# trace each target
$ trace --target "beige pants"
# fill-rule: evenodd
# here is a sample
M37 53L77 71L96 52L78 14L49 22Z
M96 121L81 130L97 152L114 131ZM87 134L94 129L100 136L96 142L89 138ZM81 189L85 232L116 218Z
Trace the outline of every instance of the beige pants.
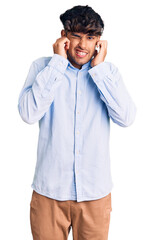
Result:
M73 240L108 240L108 235L110 220L110 214L112 210L111 203L111 193L104 197L96 200L79 202L73 200L61 201L50 198L39 194L33 190L32 196L30 204L30 217L31 231L33 236L33 240L67 240L69 232L72 227Z

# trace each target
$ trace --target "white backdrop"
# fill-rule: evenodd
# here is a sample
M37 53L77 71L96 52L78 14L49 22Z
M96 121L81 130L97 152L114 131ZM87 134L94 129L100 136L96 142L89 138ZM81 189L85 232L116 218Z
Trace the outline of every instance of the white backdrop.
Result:
M22 121L17 110L18 97L27 75L30 66L33 60L43 56L52 56L53 52L52 45L60 35L62 25L59 19L59 15L68 9L76 5L85 5L87 4L100 14L105 24L103 39L108 41L108 52L105 60L114 63L119 69L123 77L125 84L137 107L137 113L135 121L130 127L124 128L117 125L111 121L110 147L111 155L111 167L114 186L112 193L112 208L109 235L109 240L146 240L154 240L154 234L153 228L154 218L154 176L153 172L154 166L153 140L154 132L154 96L153 92L154 86L154 66L154 35L152 35L154 22L152 1L131 0L127 1L118 0L94 1L93 0L83 1L76 0L72 1L67 0L63 1L56 0L54 4L48 0L41 1L37 0L15 1L7 0L0 3L0 29L1 33L0 44L0 64L1 68L0 73L1 78L0 83L1 88L0 99L1 120L0 127L1 148L0 169L0 189L1 193L0 200L0 239L7 240L13 239L20 240L32 240L29 217L30 205L32 190L31 186L36 162L36 156L38 136L38 123L29 125ZM72 229L69 235L69 240L72 240Z

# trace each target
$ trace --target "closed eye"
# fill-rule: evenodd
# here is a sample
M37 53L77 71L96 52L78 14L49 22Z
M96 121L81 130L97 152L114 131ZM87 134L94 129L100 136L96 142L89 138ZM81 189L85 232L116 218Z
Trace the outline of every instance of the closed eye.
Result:
M81 37L79 35L72 33L71 35L75 37Z

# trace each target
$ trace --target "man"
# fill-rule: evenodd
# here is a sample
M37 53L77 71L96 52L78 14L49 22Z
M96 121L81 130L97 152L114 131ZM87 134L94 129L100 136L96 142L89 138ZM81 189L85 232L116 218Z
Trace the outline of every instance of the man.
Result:
M53 46L54 53L52 57L43 57L33 61L24 85L19 97L18 107L21 117L26 123L31 124L39 121L39 137L37 153L37 160L34 177L32 185L33 191L30 206L30 219L32 234L34 240L66 240L72 225L73 240L81 240L85 239L92 240L107 240L110 220L110 214L112 209L111 202L111 191L113 186L110 168L109 140L110 128L110 119L120 126L125 127L130 126L134 121L136 113L136 107L124 85L122 78L117 67L111 63L104 61L107 53L107 41L100 39L104 29L104 23L100 16L91 7L87 6L76 6L59 15L64 27L61 32L61 37L57 39Z

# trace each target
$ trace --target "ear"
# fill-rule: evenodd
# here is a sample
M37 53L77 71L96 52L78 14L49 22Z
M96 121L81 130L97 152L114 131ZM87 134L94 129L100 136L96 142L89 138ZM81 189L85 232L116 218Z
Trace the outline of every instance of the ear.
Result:
M63 28L61 31L61 37L62 37L66 36L65 31Z

